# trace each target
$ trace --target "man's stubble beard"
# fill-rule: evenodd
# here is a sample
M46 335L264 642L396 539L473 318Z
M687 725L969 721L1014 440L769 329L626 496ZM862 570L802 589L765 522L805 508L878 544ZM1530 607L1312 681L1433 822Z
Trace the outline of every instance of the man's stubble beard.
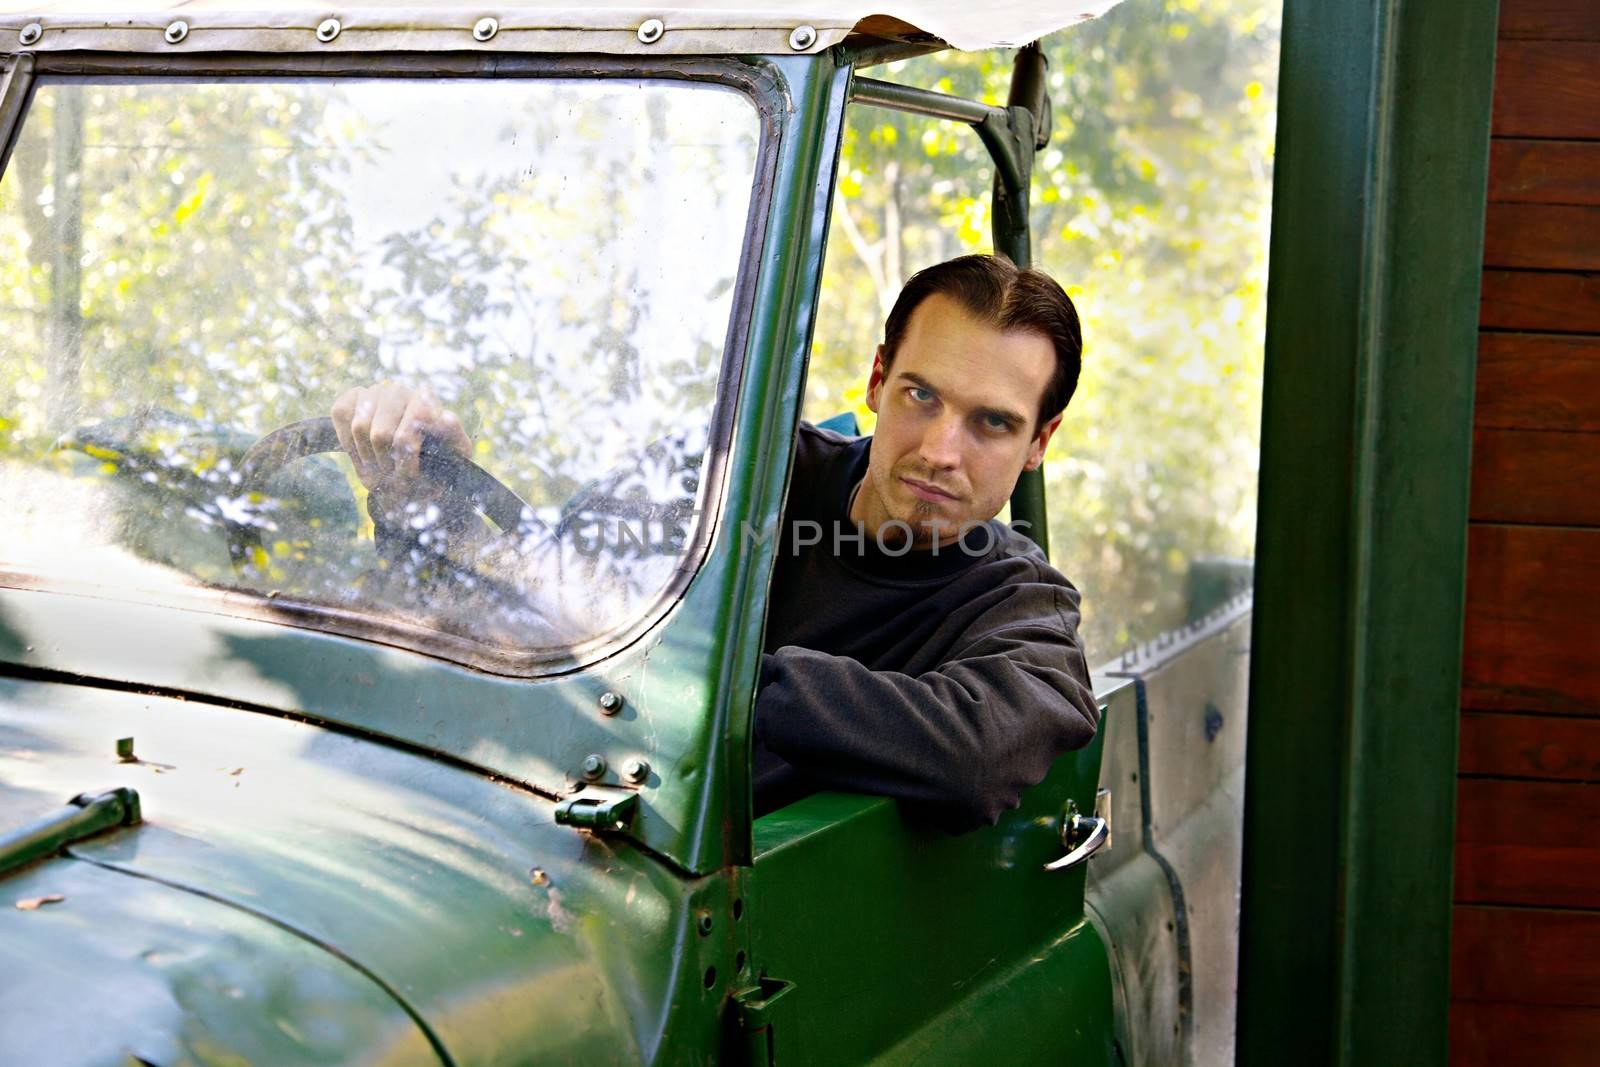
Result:
M938 504L914 497L910 516L903 519L896 515L885 494L875 479L871 479L873 491L884 515L888 516L886 522L899 522L911 528L911 546L917 548L932 547L936 539L936 532L930 524L939 521ZM908 477L930 484L937 484L930 472L896 467L891 470L890 478L897 479Z

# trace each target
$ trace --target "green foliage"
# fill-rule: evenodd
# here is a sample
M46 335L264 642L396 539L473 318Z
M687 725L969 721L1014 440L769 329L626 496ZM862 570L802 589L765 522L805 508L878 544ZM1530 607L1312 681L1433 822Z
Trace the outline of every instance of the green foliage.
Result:
M375 335L361 319L352 280L360 276L342 199L331 193L361 149L328 145L319 134L322 106L266 84L249 94L196 86L175 109L171 90L156 83L75 88L37 93L0 192L0 323L4 323L6 370L0 389L18 437L54 438L90 416L121 417L157 388L170 411L197 418L227 412L236 422L272 425L302 416L340 381L377 372Z
M1094 663L1184 620L1187 568L1198 557L1252 555L1280 5L1274 0L1130 0L1103 18L1047 40L1054 119L1053 139L1038 157L1031 197L1035 263L1061 280L1079 308L1085 336L1084 376L1046 463L1054 560L1084 591L1086 640ZM856 106L847 128L808 388L807 417L815 420L853 408L869 433L873 418L864 406L866 377L883 319L906 276L950 256L990 249L990 163L976 136L960 126ZM869 75L1003 104L1011 75L1009 53L940 54L869 71Z

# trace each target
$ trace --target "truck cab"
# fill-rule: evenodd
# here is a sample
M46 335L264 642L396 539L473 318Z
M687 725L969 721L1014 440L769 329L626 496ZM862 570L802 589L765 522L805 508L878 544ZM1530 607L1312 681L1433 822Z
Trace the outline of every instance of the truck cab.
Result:
M1198 1063L1230 1049L1249 595L1235 578L1195 604L1189 624L1096 673L1102 727L994 826L956 837L922 826L887 799L823 792L756 819L750 798L752 710L775 546L798 426L845 108L920 109L972 127L997 160L997 245L1027 262L1027 177L1047 111L1029 58L1005 107L898 88L866 72L896 55L1029 41L1060 26L1024 12L1002 27L931 4L779 17L703 5L659 13L555 6L242 10L206 2L109 17L54 9L0 15L0 468L0 884L0 993L8 1045L31 1063L974 1063ZM419 380L463 415L478 443L469 459L423 450L433 501L385 513L341 453L324 414L341 389L391 375ZM1012 500L1013 517L1043 516L1042 486L1029 481Z

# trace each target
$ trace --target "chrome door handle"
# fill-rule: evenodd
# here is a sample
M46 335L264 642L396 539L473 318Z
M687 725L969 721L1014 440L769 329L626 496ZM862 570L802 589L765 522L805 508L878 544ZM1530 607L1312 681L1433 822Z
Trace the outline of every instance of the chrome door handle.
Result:
M1073 804L1063 820L1062 834L1063 846L1070 849L1065 855L1045 865L1045 871L1056 871L1068 869L1085 861L1106 844L1110 834L1110 824L1108 818L1080 815Z

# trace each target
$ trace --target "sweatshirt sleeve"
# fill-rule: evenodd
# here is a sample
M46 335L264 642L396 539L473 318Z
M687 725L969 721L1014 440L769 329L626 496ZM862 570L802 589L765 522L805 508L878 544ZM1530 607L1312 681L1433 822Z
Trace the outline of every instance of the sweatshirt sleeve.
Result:
M936 822L955 833L995 823L1003 811L1018 806L1022 792L1042 779L1060 753L1086 745L1094 736L1099 716L1076 631L1076 602L1068 588L1037 584L972 623L959 650L936 668L920 675L871 670L856 660L786 645L765 656L756 710L756 731L769 750L823 787L890 796L924 809Z

